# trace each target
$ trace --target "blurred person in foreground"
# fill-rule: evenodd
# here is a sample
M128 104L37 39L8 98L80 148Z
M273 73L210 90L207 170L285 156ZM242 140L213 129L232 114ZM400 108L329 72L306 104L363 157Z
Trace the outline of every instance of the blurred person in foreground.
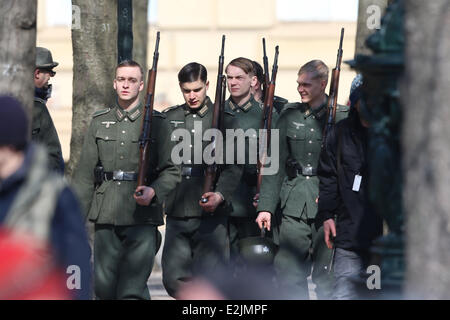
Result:
M47 151L42 147L28 141L28 118L22 106L15 98L0 95L0 225L9 232L21 234L32 237L34 246L39 242L50 249L57 265L66 273L67 278L64 284L69 290L69 297L80 299L89 299L91 272L89 259L90 251L79 205L73 193L63 178L49 169ZM2 267L5 262L2 258Z
M367 165L367 137L370 124L366 118L361 106L361 94L362 76L358 75L352 82L350 98L351 105L348 118L340 121L330 130L325 148L321 152L318 168L319 190L318 213L316 219L316 227L324 226L324 237L328 248L335 247L334 261L334 282L333 299L354 299L358 298L355 286L351 278L366 270L369 256L369 247L374 239L382 234L382 219L371 208L368 201L367 178L368 174Z

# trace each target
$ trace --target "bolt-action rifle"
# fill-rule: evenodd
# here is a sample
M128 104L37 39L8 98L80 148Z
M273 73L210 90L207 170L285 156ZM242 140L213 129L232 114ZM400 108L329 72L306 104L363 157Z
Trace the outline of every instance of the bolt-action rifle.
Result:
M266 161L267 155L267 151L270 147L271 126L272 122L273 106L275 87L278 66L277 64L279 52L279 46L275 46L275 54L274 61L272 69L272 77L268 85L265 97L264 96L263 118L262 116L261 128L265 130L263 134L260 136L260 140L259 144L261 153L258 157L257 164L257 182L256 193L259 193L262 181L262 175L263 167ZM269 77L267 72L267 77Z
M157 34L152 68L148 71L148 81L142 125L141 135L139 139L139 147L140 151L139 162L139 167L137 183L138 186L146 185L147 181L146 181L148 174L148 167L150 159L150 153L151 133L155 88L159 50L160 33L158 30ZM140 197L143 193L140 191L135 194Z
M341 28L341 31L339 47L337 55L336 67L332 71L331 79L330 88L327 107L327 123L324 128L322 139L322 148L324 148L326 144L326 138L329 131L335 123L339 82L341 62L342 62L342 56L343 52L342 48L344 33L344 28ZM333 240L333 245L331 257L329 265L327 266L328 270L328 274L332 272L335 254L336 249L334 243L334 238ZM336 224L336 215L334 218Z
M224 109L225 97L226 83L225 76L223 73L224 60L224 56L225 34L222 37L222 42L221 53L219 57L218 71L214 104L211 128L223 131L223 123ZM214 164L207 165L205 169L205 176L203 188L203 194L205 193L214 191L215 184L219 169L217 163L212 163ZM211 141L212 147L211 155L215 157L216 146L215 137L213 136ZM208 203L208 198L203 198L202 196L201 203Z

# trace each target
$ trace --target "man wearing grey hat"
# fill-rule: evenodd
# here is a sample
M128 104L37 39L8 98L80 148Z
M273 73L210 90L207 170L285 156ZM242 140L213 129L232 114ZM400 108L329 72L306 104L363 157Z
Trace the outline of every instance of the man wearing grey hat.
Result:
M46 146L50 160L49 162L49 166L52 170L64 173L64 162L61 149L60 141L55 127L46 105L47 100L51 94L52 85L49 82L50 78L54 76L56 72L52 69L58 65L58 62L53 61L52 54L48 49L41 47L36 47L36 65L34 73L35 92L33 113L32 130L32 140Z

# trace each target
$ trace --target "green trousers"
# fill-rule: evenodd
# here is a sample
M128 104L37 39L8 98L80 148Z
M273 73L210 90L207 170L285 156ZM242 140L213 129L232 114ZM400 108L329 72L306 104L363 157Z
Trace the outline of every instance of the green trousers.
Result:
M155 225L148 225L118 226L108 225L95 225L94 256L94 270L95 292L97 299L105 299L109 300L118 299L150 299L149 291L147 286L147 282L152 270L154 262L154 258L160 243L161 237Z
M280 227L280 246L274 261L274 266L280 288L286 292L293 299L308 299L309 295L307 279L312 273L312 279L316 287L315 291L317 295L318 299L331 299L332 288L333 284L333 276L328 271L328 267L331 260L332 251L326 247L324 239L323 226L318 230L315 228L313 219L306 219L287 216L283 215ZM306 217L306 214L302 214L302 217ZM305 213L306 206L302 211Z
M211 216L184 218L176 218L167 216L166 221L165 243L162 256L162 261L163 285L170 296L175 297L180 284L191 279L196 273L202 270L212 270L217 267L221 266L229 260L229 243L227 231L228 217L220 215L211 215Z

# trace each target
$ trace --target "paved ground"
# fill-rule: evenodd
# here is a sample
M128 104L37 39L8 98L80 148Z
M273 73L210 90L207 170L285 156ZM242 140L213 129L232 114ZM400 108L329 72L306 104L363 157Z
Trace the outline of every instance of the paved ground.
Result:
M162 283L162 274L160 270L154 270L151 275L148 282L148 286L150 291L152 301L153 300L175 300L168 295ZM311 300L316 300L317 298L314 290L315 286L311 281L311 277L309 277L308 282Z
M150 292L152 301L153 300L174 300L173 298L168 295L162 283L162 275L161 271L157 270L154 270L151 275L148 281L148 285Z
M175 300L168 295L162 283L161 260L162 253L162 249L164 244L165 228L163 227L159 227L159 231L161 232L162 238L162 243L160 249L157 254L155 258L155 266L150 277L148 281L148 286L150 291L151 299L156 300ZM315 286L311 281L311 277L308 277L308 283L310 296L313 301L317 299L315 291L314 292Z

